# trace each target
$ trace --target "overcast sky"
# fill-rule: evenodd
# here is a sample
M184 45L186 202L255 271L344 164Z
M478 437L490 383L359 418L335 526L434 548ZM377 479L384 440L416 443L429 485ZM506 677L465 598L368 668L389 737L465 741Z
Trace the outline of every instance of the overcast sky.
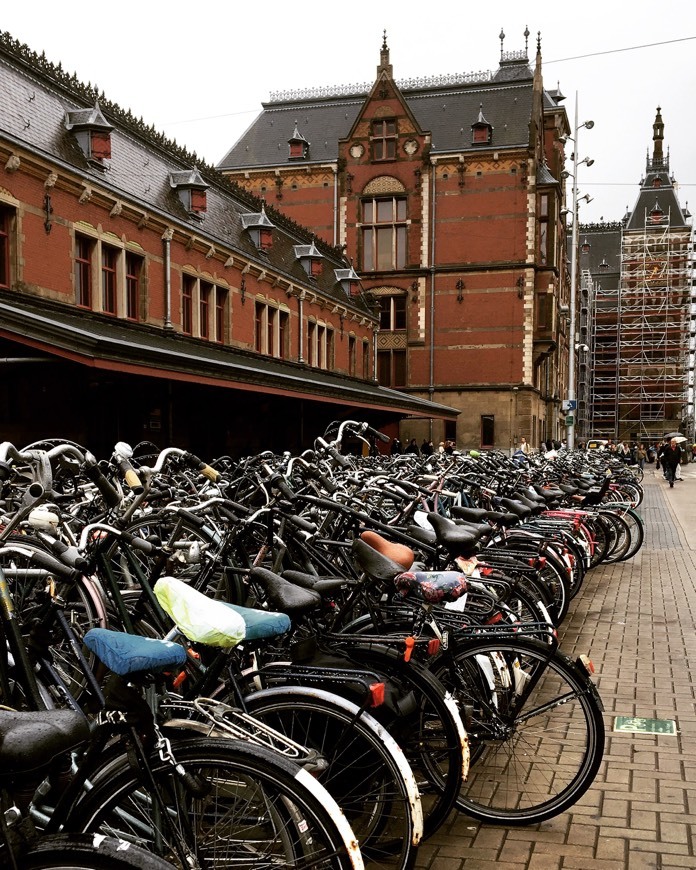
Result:
M504 28L506 51L523 49L525 26L530 29L530 59L534 57L537 31L541 31L544 81L548 89L560 84L572 125L577 91L580 121L595 120L593 130L579 130L579 158L592 157L596 163L579 171L579 193L592 195L594 202L581 206L580 221L620 220L627 205L633 208L650 147L656 107L661 105L671 169L679 184L679 200L696 213L696 3L691 0L630 1L592 0L574 4L538 0L525 4L504 0L491 4L442 1L431 5L420 0L383 0L379 4L278 0L255 2L125 0L101 5L83 0L3 3L0 28L81 79L97 85L109 98L212 163L217 163L251 123L272 90L374 81L383 32L386 28L395 79L496 69L500 54L499 32Z

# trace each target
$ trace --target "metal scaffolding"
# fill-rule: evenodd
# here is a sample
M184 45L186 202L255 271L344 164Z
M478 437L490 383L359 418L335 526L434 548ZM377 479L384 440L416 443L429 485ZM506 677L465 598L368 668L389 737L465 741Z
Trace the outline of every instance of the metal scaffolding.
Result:
M646 209L641 230L623 230L621 241L620 273L618 286L604 290L598 282L594 288L594 329L592 351L594 375L590 413L594 435L629 440L660 438L667 431L690 425L693 435L693 359L694 355L693 252L691 227L672 227L670 212Z

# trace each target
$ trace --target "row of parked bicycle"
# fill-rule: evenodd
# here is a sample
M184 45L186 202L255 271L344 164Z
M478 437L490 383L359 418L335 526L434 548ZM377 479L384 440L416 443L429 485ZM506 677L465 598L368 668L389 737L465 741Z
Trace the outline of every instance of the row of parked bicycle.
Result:
M501 454L359 457L344 455L344 443L383 437L362 422L335 423L301 456L264 454L236 461L224 456L208 464L182 449L118 443L111 457L100 462L82 445L50 439L20 448L0 443L0 625L5 639L0 648L0 784L2 788L3 864L16 867L345 868L412 868L419 843L434 834L455 808L483 822L516 825L540 822L570 808L592 784L603 758L603 712L588 656L570 658L559 649L558 629L589 568L632 557L643 542L638 475L610 457L570 453L511 460Z

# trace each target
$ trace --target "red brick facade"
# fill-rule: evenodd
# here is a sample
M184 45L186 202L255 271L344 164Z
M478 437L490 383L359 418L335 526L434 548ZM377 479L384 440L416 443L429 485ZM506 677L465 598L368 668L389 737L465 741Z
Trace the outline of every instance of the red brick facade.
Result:
M522 434L536 446L541 439L562 437L564 423L560 408L566 382L568 275L565 253L564 197L560 179L568 124L560 95L543 90L540 49L531 71L524 51L502 57L499 71L485 82L401 86L394 79L385 40L375 81L367 96L297 98L265 104L257 123L219 165L222 171L328 241L344 245L365 288L382 308L382 326L377 338L380 382L459 409L455 438L460 447L484 447L483 417L494 417L494 446L507 450ZM401 438L452 437L452 427L437 421L404 421ZM291 119L308 144L305 160L291 158L280 131Z

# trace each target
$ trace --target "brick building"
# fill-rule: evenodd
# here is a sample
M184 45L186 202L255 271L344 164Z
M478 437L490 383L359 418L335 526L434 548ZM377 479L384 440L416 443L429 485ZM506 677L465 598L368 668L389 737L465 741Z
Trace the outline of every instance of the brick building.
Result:
M107 451L119 439L189 447L206 456L307 447L332 419L350 417L393 428L403 415L456 417L451 409L377 385L374 379L376 315L342 253L165 138L121 108L5 34L0 34L0 366L0 437L21 446L47 437L68 437L97 451Z
M405 420L401 425L401 437L455 438L460 447L492 446L507 449L523 434L535 445L547 437L562 438L564 420L560 409L567 379L567 340L569 281L565 250L564 194L560 180L569 125L560 92L543 87L540 39L532 68L528 60L528 30L523 51L506 52L501 32L500 62L496 72L395 81L385 34L374 83L364 86L324 87L272 95L253 124L219 164L219 170L332 244L343 246L380 312L377 359L379 383L459 409L458 420Z

